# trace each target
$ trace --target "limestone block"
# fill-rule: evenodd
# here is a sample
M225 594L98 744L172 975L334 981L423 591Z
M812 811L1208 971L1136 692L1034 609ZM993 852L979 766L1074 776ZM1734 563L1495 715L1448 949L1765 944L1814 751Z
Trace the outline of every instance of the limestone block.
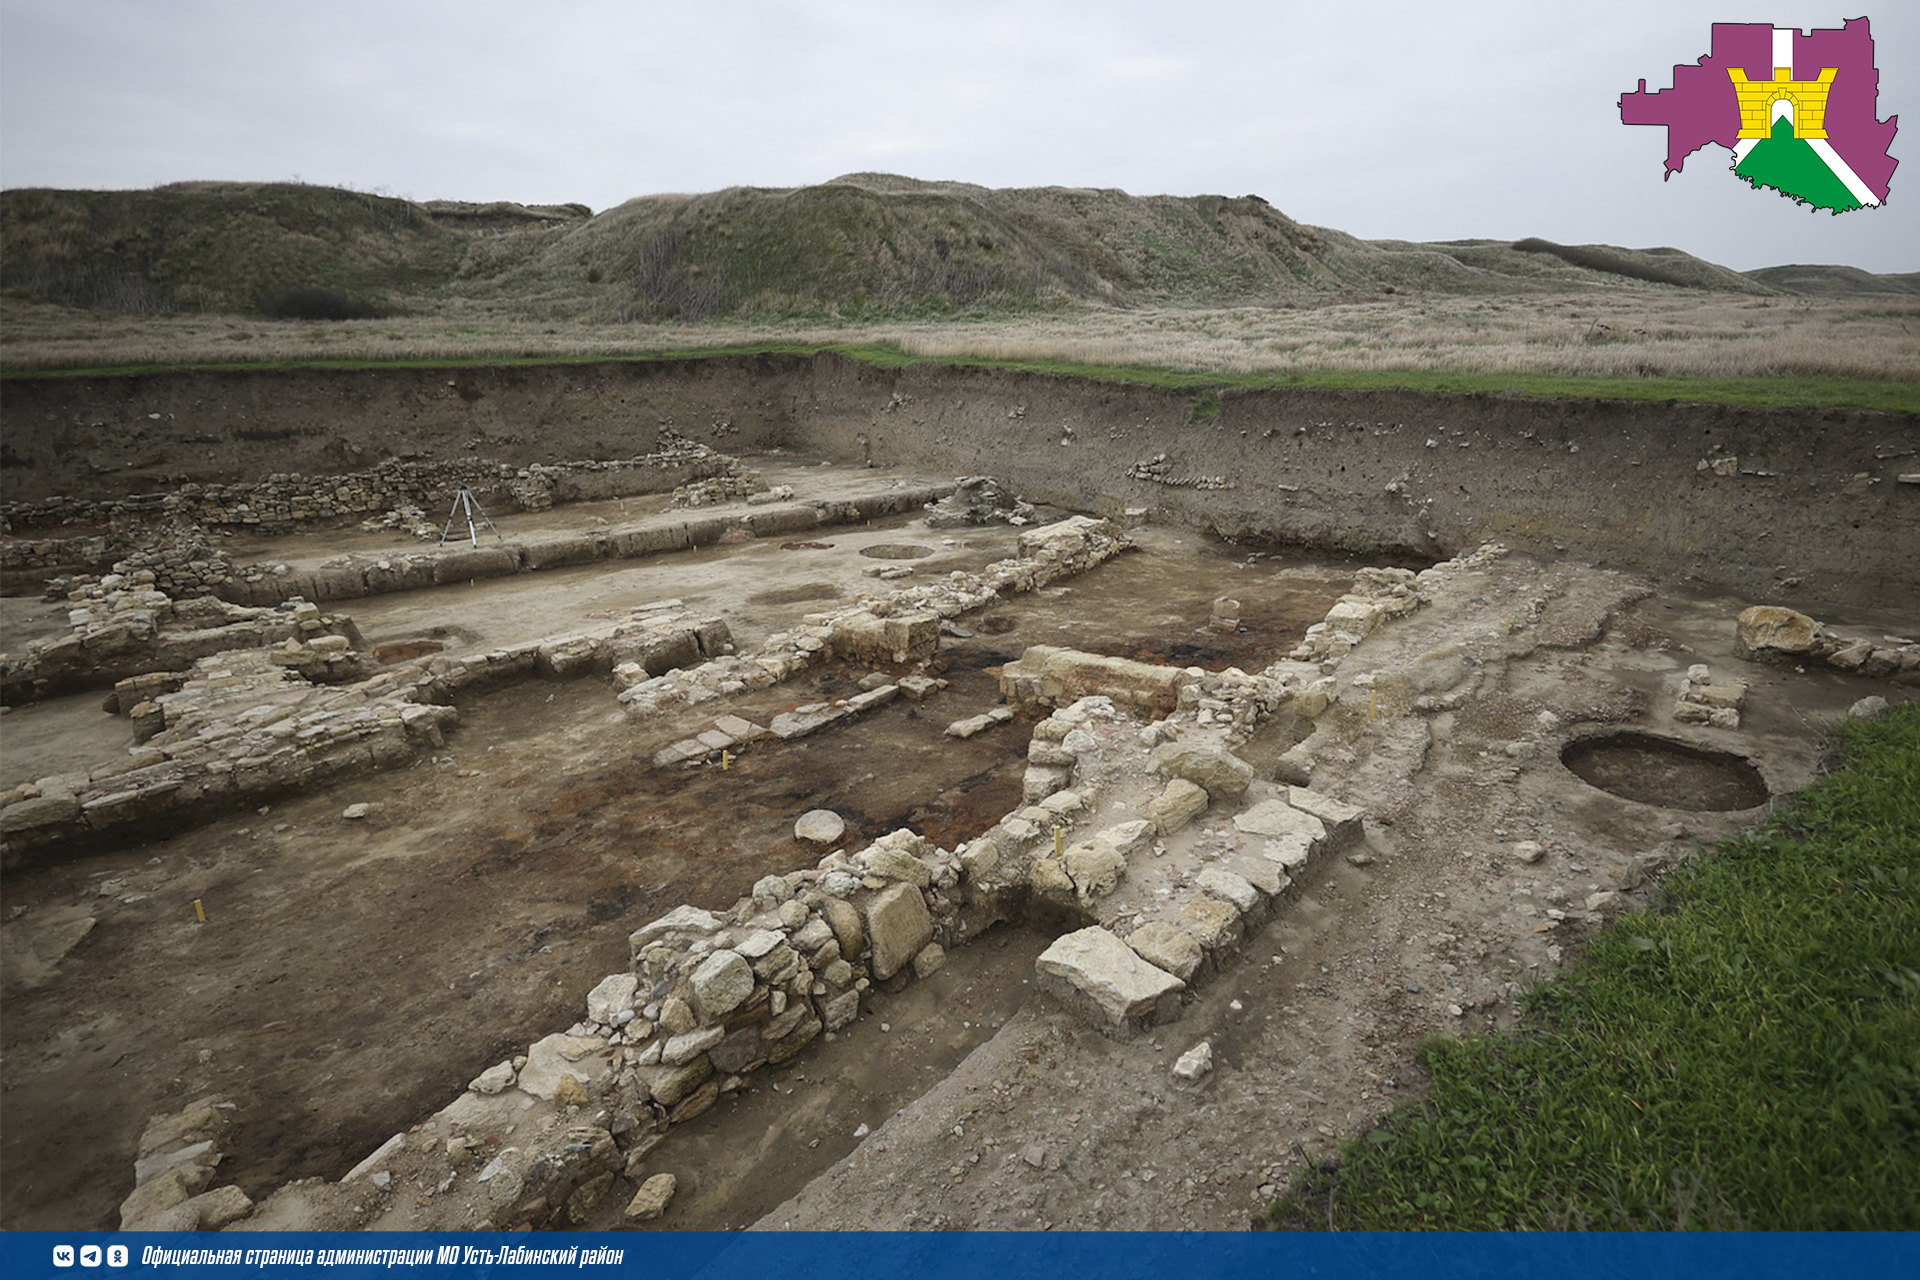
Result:
M637 957L645 947L655 941L677 933L689 933L703 936L712 934L722 926L722 920L711 913L691 906L683 905L628 935L631 954Z
M1337 696L1337 681L1331 676L1314 681L1296 695L1291 708L1297 717L1309 720L1315 719L1324 713Z
M11 835L44 827L53 827L77 821L81 814L81 804L72 795L46 795L18 801L0 810L0 833Z
M1739 709L1742 705L1748 688L1744 683L1732 682L1721 684L1705 684L1694 687L1689 694L1690 700L1714 707ZM1839 654L1832 660L1838 665Z
M774 736L784 741L806 736L854 713L847 704L810 704L775 716L768 726Z
M1251 767L1223 748L1172 741L1155 748L1149 758L1149 765L1164 777L1183 778L1202 787L1212 799L1232 800L1244 796L1255 775Z
M935 869L926 862L899 848L877 842L863 854L869 875L884 879L907 882L919 889L930 887Z
M224 1098L208 1097L197 1100L173 1115L156 1117L143 1130L136 1152L136 1158L143 1158L169 1150L198 1143L216 1136L227 1127L230 1104Z
M686 1001L676 996L670 996L661 1002L658 1020L659 1026L669 1034L681 1034L692 1030L699 1025L699 1019Z
M796 901L783 905L781 912L783 925L791 930L791 944L801 952L812 955L828 944L835 942L835 935L824 919L811 916L803 902ZM788 906L798 909L799 918L789 923L788 916Z
M762 1026L754 1029L757 1038L763 1041L773 1041L782 1039L798 1028L800 1024L813 1015L807 1002L801 1001L794 1003ZM716 1067L721 1065L716 1058Z
M516 1073L510 1061L503 1061L483 1072L469 1083L469 1088L475 1092L487 1096L498 1095L514 1085L516 1078Z
M692 1095L711 1077L714 1068L708 1056L702 1055L680 1066L660 1066L641 1069L640 1075L649 1088L651 1097L665 1107L675 1107Z
M1181 1056L1172 1069L1172 1073L1176 1078L1190 1082L1198 1081L1213 1069L1213 1053L1210 1041L1203 1040Z
M1164 921L1152 921L1137 927L1126 939L1128 946L1149 963L1185 981L1190 980L1206 956L1199 942L1190 933Z
M1230 859L1226 868L1246 881L1268 898L1277 897L1291 886L1291 880L1277 861L1261 856L1243 856Z
M1002 667L1001 684L1003 695L1015 707L1061 707L1089 695L1106 695L1119 705L1150 719L1163 719L1177 708L1181 691L1194 679L1184 669L1161 666L1054 646L1030 646L1018 661Z
M121 1230L146 1229L168 1211L185 1204L195 1193L188 1188L182 1171L170 1170L158 1177L138 1185L119 1207ZM191 1227L169 1222L176 1229L197 1230L197 1221Z
M667 1066L680 1066L716 1047L726 1036L726 1028L713 1024L684 1034L673 1036L667 1040L662 1050L661 1063Z
M1035 804L1066 788L1071 780L1071 769L1058 766L1029 764L1023 777L1023 801L1029 804Z
M916 979L924 979L931 976L946 965L946 951L937 943L930 943L917 954L911 963Z
M1039 807L1045 810L1055 819L1064 818L1068 815L1079 812L1086 807L1086 799L1079 791L1066 790L1055 793L1039 802Z
M1069 904L1075 899L1075 886L1062 861L1049 856L1034 860L1028 872L1028 883L1033 893L1046 900L1062 904Z
M854 1021L858 1017L860 993L856 990L849 990L824 1001L822 1008L826 1030L836 1031Z
M839 840L846 830L845 821L835 812L825 809L815 809L804 814L795 822L794 833L797 839L821 845L829 845Z
M638 978L632 973L611 975L595 986L588 995L586 1003L587 1020L603 1024L613 1024L621 1013L631 1014L633 999L638 987Z
M1251 913L1262 905L1262 898L1258 890L1246 879L1223 868L1215 866L1201 871L1194 881L1203 892L1230 904L1243 915Z
M1076 754L1061 744L1049 742L1037 737L1030 742L1027 754L1027 758L1030 764L1071 768L1076 762Z
M1789 660L1812 651L1823 630L1815 620L1792 609L1774 606L1754 606L1742 612L1736 622L1736 654L1751 660Z
M778 1065L791 1060L819 1035L823 1028L822 1021L809 1015L785 1036L771 1045L768 1051L768 1064Z
M885 980L901 970L933 937L932 922L919 889L908 883L894 883L867 900L863 921L872 947L871 968L875 980Z
M1327 614L1325 620L1330 629L1345 632L1363 639L1372 633L1384 618L1385 611L1380 605L1366 601L1344 600L1332 607Z
M914 675L904 677L897 682L901 692L913 701L922 701L947 683L932 677Z
M218 1231L248 1216L254 1208L254 1203L239 1186L227 1185L193 1197L180 1207L191 1213L195 1224L189 1230L213 1232Z
M946 734L963 740L970 738L990 728L1007 721L1008 717L994 715L991 711L971 717L964 718L953 722L945 729Z
M822 916L832 931L843 957L858 958L865 946L865 929L859 911L850 903L841 898L829 897L822 902L820 908Z
M1256 804L1234 817L1234 827L1247 834L1276 838L1299 837L1315 843L1325 841L1327 834L1326 825L1311 813L1295 808L1285 800L1273 799Z
M755 979L750 963L735 950L722 949L709 954L689 977L693 1005L702 1021L712 1021L730 1012L746 1000L753 990Z
M1169 835L1181 829L1206 809L1209 801L1207 792L1197 784L1182 778L1175 778L1146 806L1145 815L1162 835Z
M1096 926L1069 933L1055 940L1035 963L1041 985L1083 1013L1091 1013L1096 1024L1109 1032L1126 1033L1178 1016L1178 996L1187 986L1182 980L1150 964L1111 933Z
M764 957L777 947L785 943L785 937L777 930L757 929L750 933L746 937L735 942L732 949L750 961L756 961Z
M1145 819L1135 819L1116 824L1101 831L1098 838L1111 845L1123 855L1129 857L1150 845L1156 834L1154 823Z
M780 944L752 962L752 970L757 978L771 985L778 985L787 981L801 968L799 954L782 940Z
M662 1216L677 1190L677 1180L673 1174L661 1173L648 1178L641 1186L624 1211L627 1220L637 1222L654 1220Z
M545 1037L528 1048L527 1061L519 1071L517 1086L526 1093L545 1100L553 1100L564 1078L570 1078L581 1085L592 1086L606 1078L611 1071L613 1060L608 1042L596 1036L573 1036L562 1032Z
M1240 912L1230 904L1213 898L1192 898L1180 904L1176 911L1176 922L1210 952L1222 951L1237 943L1241 935Z
M1127 864L1125 855L1103 839L1074 843L1065 850L1062 861L1078 895L1083 900L1112 893L1125 875Z

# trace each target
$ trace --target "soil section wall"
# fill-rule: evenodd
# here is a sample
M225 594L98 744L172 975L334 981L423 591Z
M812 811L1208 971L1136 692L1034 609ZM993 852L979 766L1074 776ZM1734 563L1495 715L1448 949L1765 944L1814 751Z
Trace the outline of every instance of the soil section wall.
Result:
M516 465L646 452L663 426L731 453L795 446L847 460L993 475L1031 500L1106 513L1134 506L1232 538L1340 549L1396 549L1439 558L1495 538L1519 550L1731 587L1756 599L1832 603L1911 597L1920 547L1920 485L1902 482L1920 453L1920 418L1838 410L1760 410L1664 403L1541 400L1495 395L1294 388L1228 393L1214 417L1196 421L1194 394L1055 375L932 366L886 369L826 353L582 365L290 371L9 380L5 401L5 500L113 496L171 485L253 479L272 472L361 470L385 458L448 458L475 452Z

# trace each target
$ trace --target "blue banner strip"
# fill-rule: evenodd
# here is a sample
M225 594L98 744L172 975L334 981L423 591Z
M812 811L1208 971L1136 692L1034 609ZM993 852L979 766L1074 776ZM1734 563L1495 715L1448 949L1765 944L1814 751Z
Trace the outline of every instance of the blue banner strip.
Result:
M661 1280L806 1280L814 1275L897 1280L1207 1280L1253 1276L1263 1280L1479 1280L1491 1276L1539 1278L1573 1269L1585 1280L1808 1280L1838 1275L1854 1280L1920 1278L1920 1234L1432 1234L718 1233L67 1233L0 1233L0 1274L11 1280L110 1280L115 1276L224 1277L307 1274L412 1276L487 1275L527 1280L558 1275L640 1276Z

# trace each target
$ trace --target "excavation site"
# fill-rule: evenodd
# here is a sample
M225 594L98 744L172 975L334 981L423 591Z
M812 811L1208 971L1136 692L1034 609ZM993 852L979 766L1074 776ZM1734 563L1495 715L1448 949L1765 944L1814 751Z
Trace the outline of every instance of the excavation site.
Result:
M891 369L829 352L535 365L304 369L9 378L4 403L0 828L4 989L0 1225L10 1230L1239 1229L1294 1178L1422 1088L1421 1044L1510 1026L1528 988L1560 972L1606 917L1651 905L1667 872L1818 777L1832 726L1920 696L1920 424L1909 414L1299 387L1194 395L1074 376L923 364Z

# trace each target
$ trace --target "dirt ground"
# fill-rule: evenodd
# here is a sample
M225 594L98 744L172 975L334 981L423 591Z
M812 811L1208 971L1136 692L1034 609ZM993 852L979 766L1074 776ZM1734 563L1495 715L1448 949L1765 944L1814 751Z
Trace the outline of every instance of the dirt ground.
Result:
M3 1224L14 1229L109 1228L130 1185L133 1148L147 1117L213 1091L238 1103L232 1149L221 1175L257 1197L295 1177L337 1177L380 1141L451 1099L479 1069L576 1020L585 990L627 962L626 933L681 902L723 908L762 875L812 864L819 854L792 838L793 818L816 806L836 809L859 841L906 824L950 846L1017 806L1026 739L1018 723L964 742L943 735L945 725L999 700L992 669L1034 643L1066 643L1164 660L1250 667L1292 644L1351 578L1351 563L1316 559L1247 563L1243 553L1175 530L1143 529L1140 550L1067 584L1006 603L944 641L946 690L924 704L893 703L844 730L746 749L729 769L651 767L652 752L712 720L633 725L600 680L526 684L471 700L444 754L133 845L100 849L7 877L7 936L29 940L88 918L96 923L55 965L9 966L4 1049ZM452 653L490 648L669 595L727 618L743 646L824 603L875 589L868 567L912 562L921 576L977 566L1011 552L1017 529L933 530L905 517L809 538L829 546L787 549L777 540L343 603L369 644L431 637ZM876 1007L899 1006L902 1031L883 1054L815 1052L794 1074L843 1081L848 1111L878 1125L1018 1010L1041 938L1010 932L957 958L949 971ZM713 1141L711 1157L690 1162L680 1214L738 1226L849 1149L840 1111L820 1110L819 1145L782 1153L772 1168L747 1156L805 1119L805 1107L742 1146ZM128 746L127 728L88 694L9 712L4 771L8 783L107 758ZM866 669L832 668L728 705L756 721L801 703L849 693ZM250 549L310 559L401 543L351 531ZM6 601L9 639L55 626L55 607L17 598ZM589 525L600 512L570 507L502 524L512 533ZM1230 637L1205 628L1212 598L1230 591L1245 603L1244 628ZM936 1016L951 989L983 1010L956 1028ZM929 554L909 562L861 555L862 549L907 543ZM764 1096L730 1104L748 1118L772 1100ZM373 806L366 820L341 817L356 802ZM879 1035L864 1022L841 1039Z

